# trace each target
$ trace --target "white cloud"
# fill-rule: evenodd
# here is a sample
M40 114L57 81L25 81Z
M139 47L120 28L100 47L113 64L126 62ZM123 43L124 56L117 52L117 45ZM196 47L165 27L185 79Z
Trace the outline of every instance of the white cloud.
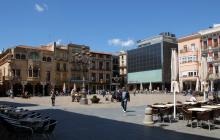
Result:
M122 49L132 47L135 45L135 41L131 39L126 40L122 40L118 38L113 38L115 39L110 39L108 42L109 45L111 46L115 46L122 47Z
M58 39L56 42L57 45L60 45L62 41L61 39Z
M35 10L38 12L45 12L43 11L48 10L48 6L44 3L45 4L41 4L35 3Z

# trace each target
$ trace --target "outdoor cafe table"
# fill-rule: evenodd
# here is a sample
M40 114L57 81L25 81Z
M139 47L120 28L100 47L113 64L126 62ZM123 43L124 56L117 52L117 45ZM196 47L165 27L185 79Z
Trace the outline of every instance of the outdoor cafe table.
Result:
M220 106L216 105L206 105L204 106L200 106L203 108L216 109L220 108Z
M164 104L158 104L156 105L152 105L152 107L158 108L162 108L171 107L174 105L166 104L162 105Z
M189 111L202 112L207 111L211 111L211 109L209 108L190 108L188 109Z
M183 104L188 105L194 105L198 103L196 102L183 102Z
M173 104L158 104L156 105L152 105L152 107L159 108L173 107L175 105ZM176 104L176 106L182 105L180 104Z

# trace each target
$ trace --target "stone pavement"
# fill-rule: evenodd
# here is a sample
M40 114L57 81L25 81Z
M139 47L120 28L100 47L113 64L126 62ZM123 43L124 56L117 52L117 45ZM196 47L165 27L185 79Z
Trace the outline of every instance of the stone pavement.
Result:
M136 140L147 140L145 139L154 140L170 140L174 139L183 140L215 140L220 139L220 125L217 125L218 128L210 131L206 129L200 128L192 128L186 126L186 121L180 121L172 123L157 123L150 127L143 125L145 103L140 100L144 98L147 102L151 103L152 100L156 101L155 96L149 96L145 99L144 95L138 95L141 97L132 97L134 102L142 102L137 106L132 103L128 103L128 112L124 113L121 108L119 103L104 103L96 105L92 105L82 106L77 103L73 106L57 104L54 108L47 104L40 104L39 102L35 102L35 99L30 99L28 102L30 103L20 103L20 99L15 99L13 100L4 98L0 98L0 104L5 103L14 104L18 106L32 110L36 110L40 112L46 116L48 115L55 119L59 122L56 128L54 133L53 140L115 140L119 139ZM68 97L62 97L62 98L67 100ZM43 100L48 97L42 97L42 101ZM156 102L161 101L160 97ZM167 101L165 98L163 101Z

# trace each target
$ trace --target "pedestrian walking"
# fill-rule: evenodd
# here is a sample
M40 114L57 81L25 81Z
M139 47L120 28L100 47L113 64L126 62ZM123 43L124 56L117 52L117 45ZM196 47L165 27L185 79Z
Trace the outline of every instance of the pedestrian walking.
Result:
M76 92L74 88L71 90L72 103L73 101L74 103L75 97Z
M9 92L11 98L14 98L14 94L12 89L10 89Z
M133 91L134 97L136 94L136 89L134 89L134 93Z
M124 86L122 89L122 96L121 105L123 109L124 112L128 111L127 110L127 101L130 101L130 97L129 93L125 88Z
M55 100L56 96L53 88L51 91L51 96L52 106L55 106Z

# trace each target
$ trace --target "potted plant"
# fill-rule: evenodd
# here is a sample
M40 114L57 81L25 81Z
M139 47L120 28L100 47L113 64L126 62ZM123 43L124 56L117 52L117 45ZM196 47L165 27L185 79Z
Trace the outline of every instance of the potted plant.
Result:
M96 97L98 96L95 95L90 99L92 103L99 103L100 99Z

